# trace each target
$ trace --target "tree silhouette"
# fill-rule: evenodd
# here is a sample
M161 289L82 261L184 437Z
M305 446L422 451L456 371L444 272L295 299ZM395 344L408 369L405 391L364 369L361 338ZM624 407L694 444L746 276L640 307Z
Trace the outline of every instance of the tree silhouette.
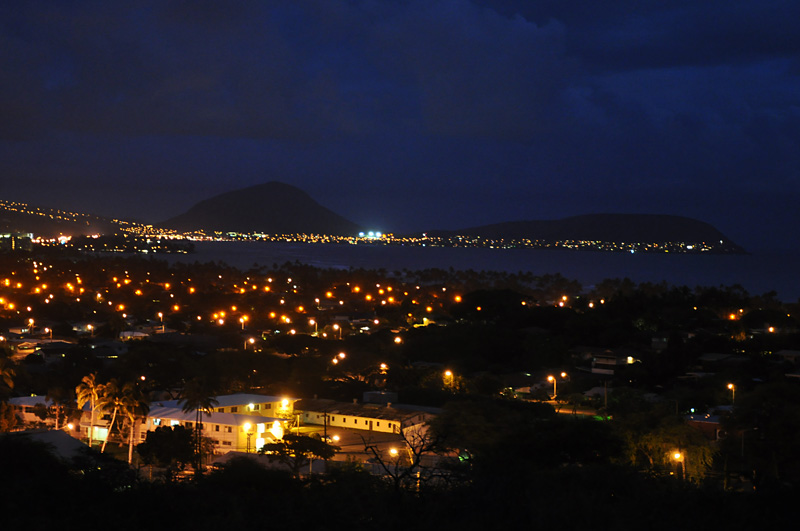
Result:
M96 372L83 377L80 384L79 383L75 390L77 397L78 408L82 410L85 404L89 403L91 408L90 419L90 424L88 432L88 443L91 448L93 441L93 432L95 416L95 412L99 398L99 394L102 387L96 380Z
M111 379L108 383L103 385L100 390L97 403L97 407L106 411L111 409L112 413L111 420L108 426L108 431L101 447L101 453L104 452L118 413L122 404L122 389L116 379Z
M128 443L128 464L132 463L133 447L133 443L136 431L136 421L137 417L145 415L149 412L149 401L146 395L139 386L134 383L126 383L123 387L121 395L120 408L121 413L127 417L129 426Z
M277 461L287 466L295 477L299 477L301 469L315 459L331 459L340 448L330 444L316 437L292 434L286 434L282 440L278 442L266 444L258 450L260 454L267 455L270 461Z
M218 402L214 397L214 393L209 387L196 378L186 383L182 392L178 403L182 405L182 411L186 413L195 412L195 430L194 445L195 461L194 466L197 473L202 473L202 442L201 433L202 417L203 413L210 414Z

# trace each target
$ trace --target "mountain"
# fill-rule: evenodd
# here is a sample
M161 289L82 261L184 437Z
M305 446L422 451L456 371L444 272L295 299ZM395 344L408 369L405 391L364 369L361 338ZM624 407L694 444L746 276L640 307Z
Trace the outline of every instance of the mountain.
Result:
M725 252L745 252L743 248L734 243L710 224L691 218L668 215L634 214L592 214L565 218L558 220L540 220L509 222L494 224L451 231L435 230L425 232L430 236L448 237L457 235L474 236L490 239L523 239L557 241L570 240L579 240L617 242L714 242L719 249Z
M210 231L276 234L293 234L297 233L339 235L355 235L361 230L356 224L323 207L302 190L287 184L278 182L270 182L263 184L224 193L197 203L185 213L158 224L159 226L185 232L200 230Z

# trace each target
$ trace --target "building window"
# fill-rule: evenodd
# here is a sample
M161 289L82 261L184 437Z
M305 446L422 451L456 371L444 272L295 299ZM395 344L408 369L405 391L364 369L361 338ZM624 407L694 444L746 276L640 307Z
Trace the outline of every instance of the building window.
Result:
M229 426L227 426L225 431L228 433L232 433L232 428Z
M224 408L218 408L218 410L217 411L222 413L224 412Z
M272 404L271 403L267 403L266 405L265 403L265 409L271 409Z
M354 424L357 424L358 420L356 419L353 420Z
M223 441L222 444L224 446L230 446L232 445L231 441Z
M346 417L343 417L342 423L346 423Z
M219 431L220 426L219 425L215 425L215 430L213 431L219 432L220 430Z
M238 411L238 407L234 406L235 407L231 407L231 413L237 413Z
M380 427L380 423L378 420L377 425L377 427Z

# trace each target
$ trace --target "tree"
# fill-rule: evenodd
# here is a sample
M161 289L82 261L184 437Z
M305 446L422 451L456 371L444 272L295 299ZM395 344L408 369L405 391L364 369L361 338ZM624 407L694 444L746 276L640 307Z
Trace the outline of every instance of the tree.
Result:
M202 472L202 454L203 452L201 434L202 418L203 413L210 414L218 402L213 396L213 392L199 380L195 378L186 383L179 399L178 403L182 405L182 411L186 413L195 412L195 432L194 443L195 461L194 466L197 473Z
M88 438L89 446L92 447L95 412L99 398L99 394L101 390L102 386L96 382L96 372L83 377L80 384L75 389L77 397L78 408L81 409L89 402L91 411L90 416L90 424L88 432Z
M270 461L277 461L287 466L295 477L299 477L301 469L315 459L331 459L340 448L330 444L316 437L292 434L287 434L281 441L274 443L268 443L258 450L260 454L267 455Z
M132 463L133 449L133 442L136 431L136 420L138 416L146 415L149 410L149 400L143 391L134 383L126 383L123 387L121 395L120 410L128 419L129 429L128 440L128 464Z
M433 454L435 449L439 448L439 436L426 424L416 424L400 427L401 440L396 448L383 449L373 442L362 439L366 450L372 454L374 459L381 467L391 480L395 490L399 491L404 486L414 485L418 492L422 482L433 476L433 469L424 466L422 461L424 456Z
M111 379L108 383L102 386L99 391L98 396L97 407L103 410L111 409L112 413L106 436L101 447L101 454L105 451L106 445L111 434L116 418L118 412L122 403L122 390L116 379Z
M55 429L58 430L60 425L59 422L62 416L67 416L66 411L67 406L71 407L73 403L71 393L67 392L63 387L53 386L48 389L46 397L52 405L53 414L55 422Z
M181 470L193 460L195 447L192 432L181 425L171 426L162 426L148 433L144 442L136 446L136 450L145 464L158 466L166 469L167 479L171 479L175 471Z

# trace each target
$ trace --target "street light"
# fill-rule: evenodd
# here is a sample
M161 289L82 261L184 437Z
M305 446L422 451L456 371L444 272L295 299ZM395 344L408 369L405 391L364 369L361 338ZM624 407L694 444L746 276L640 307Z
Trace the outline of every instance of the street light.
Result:
M314 325L315 329L314 333L314 337L318 336L318 324L316 320L314 319L310 319L309 321L309 325Z
M683 480L685 473L685 457L683 453L679 451L675 451L672 456L673 460L676 462L677 466L678 475L679 479Z
M161 323L162 333L165 331L163 319L163 314L162 312L158 312L158 314L157 314L160 319Z
M342 329L338 324L334 324L333 327L334 330L338 330L339 332L339 338L341 341L342 337Z
M552 375L548 375L547 379L548 381L553 383L553 399L555 400L557 396L557 379L556 377ZM564 379L568 376L566 372L561 372L560 375L562 379Z
M727 386L728 389L731 390L731 394L732 398L731 401L731 405L734 405L735 401L735 386L733 383L729 383Z

